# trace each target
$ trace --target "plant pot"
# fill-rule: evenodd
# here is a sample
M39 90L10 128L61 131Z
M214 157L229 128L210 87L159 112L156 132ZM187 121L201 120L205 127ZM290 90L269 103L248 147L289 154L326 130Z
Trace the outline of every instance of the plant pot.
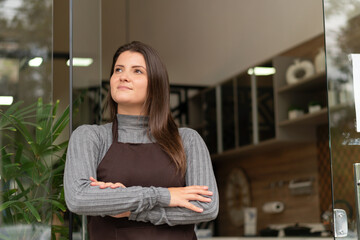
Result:
M321 110L321 105L309 105L308 108L309 113L313 113L317 112Z
M299 109L292 109L294 110L289 110L288 112L288 116L289 120L295 119L303 115L304 115L304 111Z

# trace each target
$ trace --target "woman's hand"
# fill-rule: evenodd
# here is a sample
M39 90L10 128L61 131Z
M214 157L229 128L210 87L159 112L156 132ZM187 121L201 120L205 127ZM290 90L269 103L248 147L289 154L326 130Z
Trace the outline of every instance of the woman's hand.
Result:
M112 216L110 217L118 218L129 217L130 215L130 211L129 211L122 213Z
M92 177L90 177L91 182L90 185L93 186L98 186L102 189L108 188L109 187L114 189L119 187L126 188L122 183L116 182L118 183L106 182L98 181ZM122 213L112 216L110 217L118 218L129 217L130 215L130 211L129 211Z
M106 182L98 181L92 177L90 177L90 181L91 181L90 185L93 186L99 186L99 188L104 189L109 187L113 189L121 187L122 188L126 188L122 183L116 182L118 183Z
M180 187L168 188L171 198L169 206L172 207L182 207L187 208L193 211L201 213L204 210L190 203L189 201L211 202L210 198L203 196L210 196L213 194L210 190L209 192L207 186L189 186L185 187Z

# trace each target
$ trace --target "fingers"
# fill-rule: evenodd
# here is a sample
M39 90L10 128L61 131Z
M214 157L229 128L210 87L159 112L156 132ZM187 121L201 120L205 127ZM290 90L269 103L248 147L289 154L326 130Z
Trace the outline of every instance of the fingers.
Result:
M110 182L107 182L99 186L102 190L103 189L113 186L114 185L116 185Z
M95 178L91 177L90 176L90 181L91 181L90 185L93 186L100 186L98 187L102 189L109 188L115 189L120 187L123 188L127 188L122 183L116 182L118 183L107 182L97 181Z
M184 207L188 209L199 213L203 212L203 209L194 205L189 202L188 201L185 205L184 203Z
M209 196L211 196L214 194L210 191L206 190L199 189L201 190L193 189L188 189L190 190L186 190L185 189L186 193L191 194L197 194Z
M190 200L204 202L210 202L212 201L211 198L206 197L196 194L195 194L188 199Z
M118 218L129 217L130 215L130 211L122 213L119 213L121 214L111 216L111 217Z
M112 188L116 188L120 187L123 188L127 188L121 183L117 182L117 183L111 185L110 187Z
M100 186L106 183L99 181L95 181L97 182L91 182L90 185L93 186Z
M210 191L208 191L208 187L204 186L191 186L187 187L182 187L168 188L168 189L170 193L170 202L169 206L172 207L183 207L199 213L203 212L203 209L192 204L191 201L195 201L207 203L211 202L213 200L212 199L208 197L214 194Z
M117 183L108 182L101 184L99 187L102 189L109 188L109 187L113 189L121 187L122 188L126 188L124 185L118 182Z
M192 194L197 194L209 196L211 196L214 194L210 191L208 191L208 187L206 186L187 186L189 187L184 187L183 189L185 193Z
M208 190L208 186L188 186L184 187L184 189L193 190Z
M93 182L97 182L97 180L95 178L91 177L90 176L90 180Z

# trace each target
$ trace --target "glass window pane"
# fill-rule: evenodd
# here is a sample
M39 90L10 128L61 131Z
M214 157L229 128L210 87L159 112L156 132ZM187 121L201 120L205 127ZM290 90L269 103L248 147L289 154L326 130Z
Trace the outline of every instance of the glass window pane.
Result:
M356 128L356 124L359 120L356 116L356 104L360 104L355 102L356 92L359 88L356 88L357 71L358 67L357 56L360 52L359 36L360 16L360 5L358 1L348 0L337 1L329 0L324 0L326 47L327 77L328 85L328 102L329 110L330 142L332 169L333 193L333 198L334 208L346 210L349 230L347 239L357 239L358 216L357 205L355 200L356 194L356 185L354 188L354 168L353 164L359 162L359 156L360 134Z
M221 103L222 119L221 124L222 122L222 133L223 149L224 151L235 148L235 127L234 104L234 82L235 81L231 80L221 84Z
M53 126L63 112L57 110L58 102L53 100L52 74L53 54L53 0L34 1L4 0L0 2L0 127L1 168L0 195L3 209L0 216L0 239L20 239L29 236L35 239L51 239L51 223L63 227L61 221L64 216L58 207L64 208L64 198L61 194L62 186L62 176L54 174L64 168L64 152L66 145L57 133L61 133L63 129L54 130ZM66 125L67 118L62 122Z
M258 121L259 139L260 142L266 140L271 139L275 137L275 133L274 100L273 75L274 74L268 74L266 71L272 70L272 63L260 66L264 68L260 68L258 67L254 69L266 69L262 74L262 72L256 73L257 98Z
M102 90L108 88L108 82L102 83L101 50L101 0L92 1L82 0L74 0L72 5L73 17L72 27L73 29L73 39L72 46L73 66L72 70L73 80L72 93L73 101L72 103L74 110L72 117L73 122L72 129L74 130L79 126L85 124L100 124L102 120L101 104L107 94L102 94ZM81 216L73 214L74 219L73 232L73 237L77 239L87 239L87 225L86 216Z
M252 111L251 88L251 82L250 75L246 74L243 74L237 77L237 85L238 107L238 120L239 142L239 146L243 146L248 145L253 143Z

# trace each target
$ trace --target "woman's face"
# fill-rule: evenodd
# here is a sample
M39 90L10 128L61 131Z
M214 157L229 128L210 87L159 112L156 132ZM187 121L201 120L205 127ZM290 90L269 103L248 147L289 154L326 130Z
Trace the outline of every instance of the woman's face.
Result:
M141 115L143 105L146 99L148 82L145 59L144 59L143 55L137 52L126 51L121 53L116 61L110 81L111 93L112 98L118 105L118 114L135 115Z

